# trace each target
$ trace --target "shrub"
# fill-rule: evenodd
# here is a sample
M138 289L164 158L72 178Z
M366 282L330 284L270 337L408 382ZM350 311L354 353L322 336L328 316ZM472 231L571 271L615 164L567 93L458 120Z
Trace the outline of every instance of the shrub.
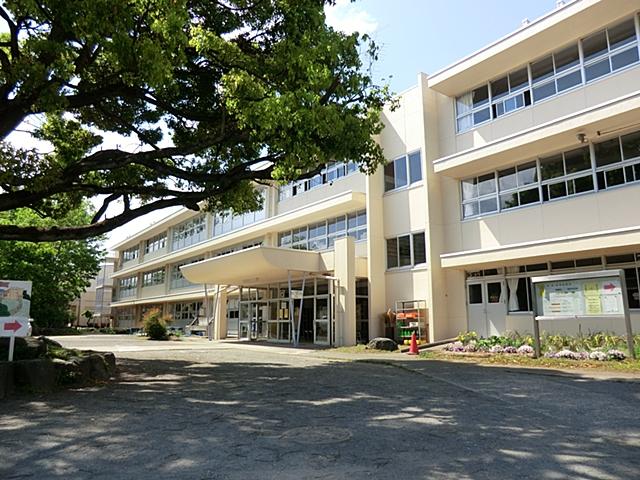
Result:
M503 347L503 353L509 354L513 354L517 353L517 351L516 347L510 345Z
M517 353L522 355L526 355L533 354L534 350L531 346L527 344L524 344L517 348Z
M496 344L492 346L489 351L492 353L503 353L504 349L501 345L497 344Z
M609 360L624 360L626 357L625 353L619 350L614 349L610 349L607 353L607 356Z
M606 361L608 358L607 354L601 351L593 351L589 354L589 358L593 360L602 361Z
M153 309L145 314L143 321L144 329L149 339L154 340L167 340L167 336L166 319L162 317L159 309Z

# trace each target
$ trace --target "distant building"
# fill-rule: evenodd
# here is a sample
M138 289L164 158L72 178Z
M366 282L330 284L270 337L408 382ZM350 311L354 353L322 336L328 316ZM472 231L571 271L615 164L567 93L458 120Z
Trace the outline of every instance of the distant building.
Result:
M103 261L98 275L92 280L90 286L82 293L80 297L73 301L70 305L74 326L112 326L111 308L113 280L114 265L117 257L110 253ZM92 317L89 319L84 315L88 311L92 313Z

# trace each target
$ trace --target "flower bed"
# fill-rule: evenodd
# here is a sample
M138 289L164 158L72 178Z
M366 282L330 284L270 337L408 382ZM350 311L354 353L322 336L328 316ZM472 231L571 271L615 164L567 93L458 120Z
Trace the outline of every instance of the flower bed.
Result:
M615 347L624 345L624 338L604 333L597 333L583 337L573 337L543 334L541 338L541 349L544 353L544 358L550 358L574 360L616 361L625 360L628 354L624 351ZM520 335L516 333L510 333L504 336L494 336L487 338L481 338L474 332L466 332L459 335L457 340L444 346L443 350L454 354L485 355L509 355L534 356L533 339L530 335ZM636 346L640 344L640 336L635 337Z

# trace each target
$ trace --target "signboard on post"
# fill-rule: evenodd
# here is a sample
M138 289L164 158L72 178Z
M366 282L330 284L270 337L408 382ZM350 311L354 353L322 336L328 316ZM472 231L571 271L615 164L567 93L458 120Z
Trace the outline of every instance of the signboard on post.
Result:
M0 280L0 337L10 337L9 350L9 361L13 361L13 354L15 342L15 337L23 337L29 335L29 317L31 297L32 281L25 281Z
M531 277L534 314L534 335L536 343L536 356L540 356L539 321L551 321L574 320L582 318L617 318L625 321L629 351L630 357L635 358L635 354L624 274L623 270L603 270L605 271L535 277Z

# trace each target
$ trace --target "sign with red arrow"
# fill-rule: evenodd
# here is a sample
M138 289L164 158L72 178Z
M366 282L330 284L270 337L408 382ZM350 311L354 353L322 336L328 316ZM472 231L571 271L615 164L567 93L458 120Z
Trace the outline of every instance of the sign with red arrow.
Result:
M0 318L0 337L24 337L29 335L29 321L27 318L11 317Z

